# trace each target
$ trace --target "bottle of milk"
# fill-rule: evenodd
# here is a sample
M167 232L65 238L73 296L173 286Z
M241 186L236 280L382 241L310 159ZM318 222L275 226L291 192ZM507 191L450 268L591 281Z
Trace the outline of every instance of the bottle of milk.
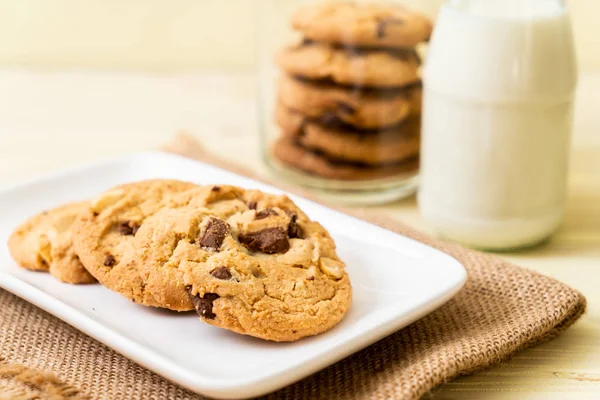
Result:
M423 76L424 90L422 133L421 186L419 196L419 206L423 216L440 235L471 246L491 250L509 249L533 245L547 239L561 224L564 209L573 101L577 78L577 71L569 15L562 0L449 0L442 8L431 40Z

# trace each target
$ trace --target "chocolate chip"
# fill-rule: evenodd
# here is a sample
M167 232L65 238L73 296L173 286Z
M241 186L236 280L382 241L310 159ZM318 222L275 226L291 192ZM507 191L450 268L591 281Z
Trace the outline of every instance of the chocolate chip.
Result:
M257 206L257 202L256 201L252 201L248 203L248 208L251 210L256 210Z
M116 263L116 259L111 254L106 255L103 265L109 267L113 267Z
M99 213L95 211L92 213L94 217L96 217L100 214Z
M298 223L297 222L297 216L295 213L288 211L287 213L290 217L290 222L288 226L287 233L289 238L301 238L302 234L302 230Z
M122 235L128 235L132 234L132 230L130 226L128 221L124 221L126 222L120 222L118 225L118 232Z
M214 277L218 279L224 280L228 280L232 278L232 275L228 268L224 266L221 266L211 271L210 274Z
M366 55L370 53L370 50L365 48L359 47L357 47L349 43L340 43L342 44L333 45L334 48L338 48L341 49L347 54L351 57L361 57ZM390 50L390 54L392 51L394 50Z
M295 268L301 268L301 269L305 267L301 264L293 264L292 267Z
M199 303L199 307L197 309L199 315L207 319L212 319L216 318L216 314L214 314L212 310L213 308L213 304L214 300L218 299L219 295L212 293L206 293Z
M130 235L135 235L139 229L140 225L134 222L130 221L125 221L118 224L118 231L120 234L125 236Z
M212 192L216 192L220 191L221 188L218 186L213 186L211 189Z
M329 112L325 112L320 118L320 122L325 125L328 126L336 126L339 121L340 120L336 117L335 113Z
M382 38L386 36L386 30L389 25L400 24L400 25L405 23L405 21L401 19L393 17L383 19L379 21L378 20L377 31L376 33L378 38Z
M207 226L204 234L200 240L200 245L203 247L215 250L219 250L226 236L230 232L228 224L221 220L217 218L211 218Z
M132 230L132 234L135 236L140 227L140 225L136 223L135 223L131 226Z
M316 278L315 277L311 275L312 276L307 277L306 280L311 281L312 281Z
M202 317L208 319L212 319L216 318L216 314L212 313L213 305L213 301L219 298L218 294L212 293L206 293L202 298L198 295L192 295L192 286L186 286L187 293L195 308L198 314Z
M351 115L356 113L356 108L351 105L344 102L337 102L337 106L340 111L345 114L351 114Z
M251 233L241 234L238 236L239 241L253 251L258 251L269 254L278 253L286 253L290 248L286 232L280 228L268 228L263 230Z
M266 208L266 209L260 211L256 213L255 220L258 220L266 218L269 216L277 216L278 214L274 209L270 208Z
M308 121L303 121L300 126L298 130L300 131L298 132L297 133L297 139L301 139L305 137L306 137L307 133L306 132L306 126L308 123Z

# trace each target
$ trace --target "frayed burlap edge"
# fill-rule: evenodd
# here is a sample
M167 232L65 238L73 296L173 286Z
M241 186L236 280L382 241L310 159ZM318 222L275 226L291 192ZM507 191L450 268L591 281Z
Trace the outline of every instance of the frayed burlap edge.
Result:
M29 368L23 365L10 363L4 359L0 357L0 400L28 400L32 399L65 400L86 400L90 398L79 389L73 386L63 382L53 373Z

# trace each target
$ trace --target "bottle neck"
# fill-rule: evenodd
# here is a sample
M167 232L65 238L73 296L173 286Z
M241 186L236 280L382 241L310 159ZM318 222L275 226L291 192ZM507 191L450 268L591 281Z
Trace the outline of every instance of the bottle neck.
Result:
M504 17L525 18L543 14L550 14L563 11L566 7L564 0L447 0L447 5L458 10L484 16L495 17Z

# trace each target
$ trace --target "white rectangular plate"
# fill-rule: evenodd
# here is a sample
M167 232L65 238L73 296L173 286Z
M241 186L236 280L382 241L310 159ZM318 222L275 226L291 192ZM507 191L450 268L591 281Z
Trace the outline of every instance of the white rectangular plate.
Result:
M291 196L311 218L320 222L331 232L338 246L340 256L346 263L354 291L352 307L342 322L329 332L293 343L273 343L243 336L202 323L193 312L181 314L147 308L130 302L100 285L77 286L60 283L48 274L32 272L19 268L11 259L5 244L11 231L26 218L44 209L75 200L89 198L114 185L131 181L154 178L173 178L205 184L215 183L236 185L276 193L281 190L209 165L165 153L142 153L59 173L0 191L0 286L53 314L147 368L198 393L221 398L247 398L271 392L303 378L371 344L433 311L457 293L466 280L466 272L457 260L428 246L296 196Z

